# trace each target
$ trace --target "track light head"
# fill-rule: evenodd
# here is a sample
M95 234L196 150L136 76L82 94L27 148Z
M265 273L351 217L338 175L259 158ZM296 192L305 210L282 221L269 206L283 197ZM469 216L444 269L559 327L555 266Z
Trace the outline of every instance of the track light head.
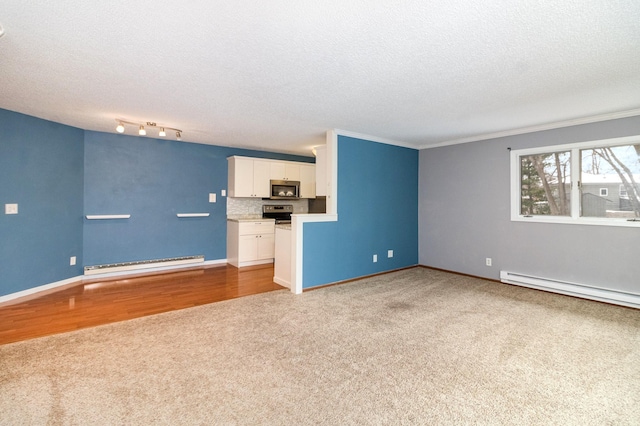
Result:
M116 131L119 133L123 133L125 130L124 126L122 122L119 122L119 123L116 128Z
M180 131L176 131L176 139L179 141L181 141L181 133Z
M138 132L140 136L145 136L146 134L146 130L145 130L143 125L140 125L139 130L139 132Z
M160 133L159 131L159 136L162 137L166 137L166 133L164 128L161 128Z

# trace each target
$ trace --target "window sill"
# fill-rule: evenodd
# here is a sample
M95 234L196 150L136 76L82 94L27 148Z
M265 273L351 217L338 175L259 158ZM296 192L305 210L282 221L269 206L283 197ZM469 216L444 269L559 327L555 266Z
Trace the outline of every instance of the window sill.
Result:
M618 227L636 227L640 228L640 218L635 221L630 221L626 219L596 218L580 218L562 217L556 216L552 217L538 216L528 216L518 215L511 217L511 221L518 222L550 223L564 224L581 225L611 226Z

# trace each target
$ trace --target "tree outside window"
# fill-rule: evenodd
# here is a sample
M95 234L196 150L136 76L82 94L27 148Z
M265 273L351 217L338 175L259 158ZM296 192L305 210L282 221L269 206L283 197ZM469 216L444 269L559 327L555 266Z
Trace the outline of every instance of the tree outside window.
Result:
M521 215L544 215L565 216L570 215L571 208L569 195L571 178L571 155L569 151L521 156Z

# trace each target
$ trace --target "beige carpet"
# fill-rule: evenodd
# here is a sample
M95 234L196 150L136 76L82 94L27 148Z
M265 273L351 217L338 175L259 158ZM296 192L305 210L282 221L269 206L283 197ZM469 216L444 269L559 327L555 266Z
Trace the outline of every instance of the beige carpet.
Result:
M220 424L224 425L379 424L544 424L571 425L640 424L640 311L419 268L412 269L296 295L283 290L31 341L0 346L0 424Z

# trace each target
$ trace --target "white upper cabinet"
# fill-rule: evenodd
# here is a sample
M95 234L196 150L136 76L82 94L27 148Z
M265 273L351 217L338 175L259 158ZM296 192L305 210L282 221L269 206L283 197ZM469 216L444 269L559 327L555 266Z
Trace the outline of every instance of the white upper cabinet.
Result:
M316 166L313 164L300 164L300 198L316 198Z
M270 178L273 180L283 180L300 181L300 166L296 163L287 162L281 161L272 161L270 167Z
M228 158L228 197L251 198L270 198L270 180L281 180L300 181L300 198L316 198L316 178L315 165L311 163L306 163L263 159L247 157L233 156Z
M270 189L270 162L246 157L234 157L228 157L228 189L230 197L250 197L265 198L269 197Z
M255 196L264 198L270 196L270 181L269 179L270 167L269 163L265 161L255 160L254 163L254 170L253 181Z

